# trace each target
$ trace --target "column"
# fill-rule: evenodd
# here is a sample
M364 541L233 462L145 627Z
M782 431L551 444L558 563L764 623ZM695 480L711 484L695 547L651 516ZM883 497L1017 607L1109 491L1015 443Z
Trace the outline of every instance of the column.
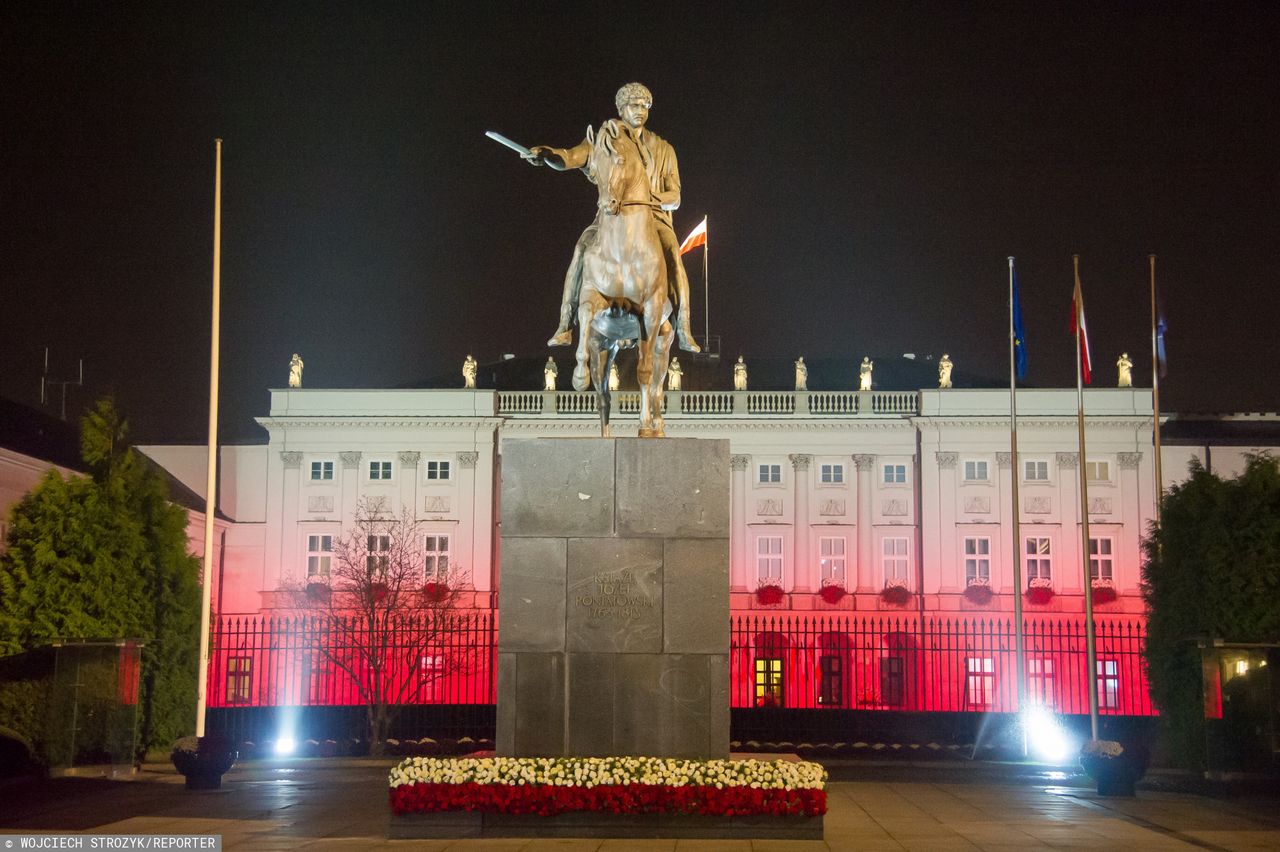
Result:
M1069 594L1081 594L1083 587L1082 539L1078 469L1078 453L1067 452L1055 454L1055 476L1058 486L1058 499L1057 514L1061 524L1060 544L1062 569L1055 567L1061 592Z
M420 461L420 453L416 451L400 451L397 457L399 467L398 472L400 487L400 511L408 510L414 518L419 517L423 508L417 505L418 488L420 479L419 465Z
M963 570L963 556L958 552L956 508L958 498L956 476L958 452L935 452L935 458L938 470L938 496L939 562L938 567L939 591L961 592L965 586Z
M875 456L870 454L855 454L851 457L857 470L856 503L856 516L857 592L877 592L875 580L875 566L873 552L873 514L874 486L873 482L875 461Z
M457 504L454 508L459 520L454 556L456 564L462 566L470 573L469 582L477 591L489 591L495 588L492 575L491 537L489 533L492 522L492 501L480 493L477 466L480 454L474 451L458 452L456 456L457 478Z
M281 563L277 586L281 580L298 576L305 577L305 570L299 571L300 566L298 550L299 544L299 529L298 525L299 511L300 469L303 456L302 452L286 451L280 453L284 474L283 479L281 525L282 535L280 557Z
M359 495L360 464L362 459L362 453L357 451L347 451L339 454L342 469L340 517L345 527L350 525L355 515L356 505Z
M1141 514L1139 469L1143 454L1139 452L1118 453L1120 514L1123 526L1122 541L1118 542L1115 567L1118 575L1116 579L1117 591L1123 593L1137 592L1140 574L1139 567L1141 563L1140 539L1143 528Z
M1020 510L1012 504L1012 457L1010 452L996 452L996 458L999 479L998 488L1000 535L999 552L1002 556L1002 590L1010 590L1017 595L1026 589L1026 566L1022 565L1023 589L1013 589L1013 562L1019 552L1013 548L1022 548L1022 542L1013 542L1013 513Z
M814 591L818 586L810 551L810 527L809 494L811 486L809 473L813 456L806 454L791 454L789 458L793 467L794 505L794 524L793 528L794 552L793 592L805 593Z
M748 565L746 509L746 480L750 459L749 455L731 455L730 461L731 471L731 556L730 565L731 591L744 592L748 589Z

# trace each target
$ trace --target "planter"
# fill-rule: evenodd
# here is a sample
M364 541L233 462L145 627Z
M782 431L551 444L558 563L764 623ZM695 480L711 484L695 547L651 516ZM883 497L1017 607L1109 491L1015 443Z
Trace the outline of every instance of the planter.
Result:
M825 603L833 605L837 604L846 596L847 592L842 586L832 584L824 586L819 590L819 596Z
M451 592L450 588L447 584L438 582L427 582L423 588L423 595L426 601L432 603L439 603L447 600Z
M308 598L315 601L326 601L330 599L331 595L331 588L328 583L314 581L307 584L305 588L305 593Z
M234 764L238 755L230 740L217 734L200 737L185 737L176 742L171 753L171 760L177 771L185 777L187 790L220 789L221 778Z
M1135 784L1145 773L1145 762L1127 751L1116 757L1107 757L1092 755L1081 755L1080 762L1082 769L1096 782L1098 794L1102 796L1115 797L1131 797L1135 795Z
M982 605L990 603L994 596L994 593L989 585L975 583L967 586L963 593L964 598L973 604Z
M385 600L389 592L388 586L384 583L378 582L370 585L369 592L373 602L380 603Z
M775 605L781 603L784 598L784 592L781 586L769 584L758 587L755 591L755 595L757 602L763 605Z
M1054 596L1054 592L1052 588L1040 586L1027 588L1026 597L1028 603L1035 605L1045 605L1051 602Z
M881 599L884 603L897 606L902 606L910 603L912 596L911 591L904 586L892 585L884 588L880 594Z
M1091 589L1092 603L1096 605L1111 603L1117 600L1117 593L1113 586L1098 586Z

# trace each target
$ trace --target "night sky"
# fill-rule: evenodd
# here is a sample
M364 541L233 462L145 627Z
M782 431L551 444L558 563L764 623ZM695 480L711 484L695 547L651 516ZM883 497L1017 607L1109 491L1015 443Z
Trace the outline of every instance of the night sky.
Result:
M1079 253L1098 384L1114 384L1117 354L1133 355L1135 384L1150 385L1148 254L1154 252L1169 327L1169 374L1160 387L1166 411L1251 411L1280 409L1273 363L1279 305L1276 250L1280 233L1278 19L1271 4L1012 3L754 4L211 4L196 12L133 5L21 3L0 10L0 358L0 395L37 404L43 346L50 345L54 378L68 378L85 358L87 387L71 393L72 408L114 390L141 441L201 439L206 421L215 136L224 138L222 433L227 440L260 438L270 388L285 385L291 352L303 354L306 387L390 387L455 373L468 351L483 363L507 352L542 358L555 322L562 278L574 241L593 216L594 190L580 174L532 168L482 134L492 128L526 144L570 145L613 112L619 85L639 79L655 93L649 127L676 146L683 182L678 236L710 214L710 323L727 357L848 358L850 388L862 355L951 354L957 375L1007 376L1006 255L1017 256L1030 359L1029 384L1075 385L1069 318L1073 253ZM701 305L701 261L687 256L696 301Z

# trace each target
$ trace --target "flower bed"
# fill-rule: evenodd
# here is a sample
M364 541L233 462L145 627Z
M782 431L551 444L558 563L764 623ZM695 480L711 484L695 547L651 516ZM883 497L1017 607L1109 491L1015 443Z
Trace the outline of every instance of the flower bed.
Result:
M477 811L487 813L553 815L572 812L599 812L619 814L660 814L818 816L826 813L825 770L817 763L789 761L704 761L631 757L601 758L472 758L450 759L415 757L401 762L390 773L390 805L396 815L452 811Z

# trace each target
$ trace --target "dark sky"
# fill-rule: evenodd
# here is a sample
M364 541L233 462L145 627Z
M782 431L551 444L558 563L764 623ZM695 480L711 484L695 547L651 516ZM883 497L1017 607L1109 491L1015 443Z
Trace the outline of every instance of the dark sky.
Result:
M73 402L114 390L142 440L201 438L206 425L214 138L224 138L222 428L228 439L261 436L251 417L267 413L267 388L284 385L291 352L303 354L307 387L389 387L456 370L469 351L483 361L507 352L541 356L554 324L563 272L575 239L593 215L594 192L581 175L532 168L481 134L492 128L527 144L574 144L587 126L612 116L616 88L635 78L656 95L649 126L676 146L685 193L675 226L680 235L710 214L711 326L729 357L848 357L851 385L862 354L950 353L961 374L1007 375L1006 255L1017 255L1034 385L1074 384L1069 317L1072 253L1079 253L1099 381L1112 384L1118 352L1132 353L1137 384L1150 383L1147 254L1154 252L1170 328L1165 409L1235 411L1280 409L1274 371L1280 190L1277 177L1280 27L1271 4L1012 3L748 4L229 3L177 14L177 5L48 4L31 0L0 10L0 395L36 403L43 346L51 345L54 377L66 377L83 355L88 385ZM700 303L700 263L689 264Z

